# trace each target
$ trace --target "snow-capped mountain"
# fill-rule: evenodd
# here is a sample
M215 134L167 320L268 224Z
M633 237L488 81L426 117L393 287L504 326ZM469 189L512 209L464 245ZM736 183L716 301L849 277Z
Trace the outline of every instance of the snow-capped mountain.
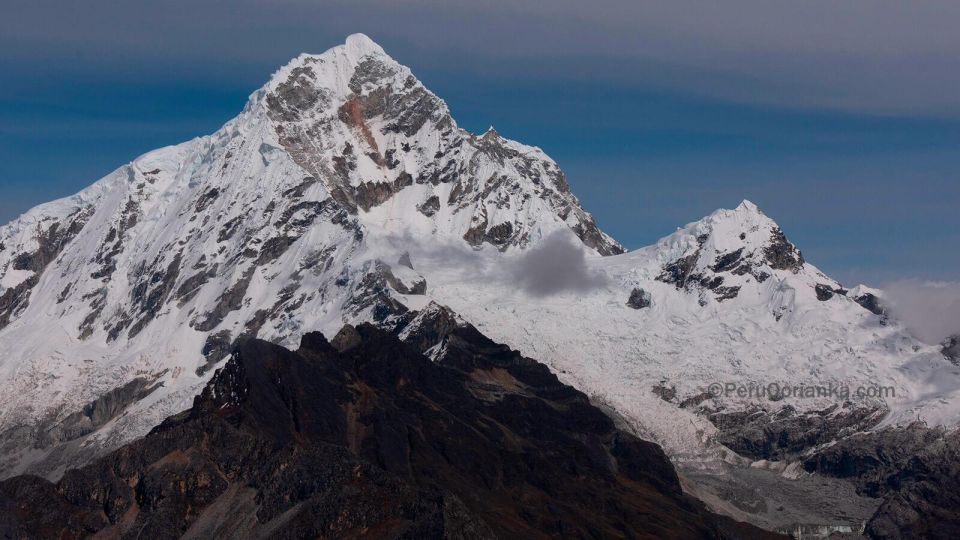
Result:
M877 290L862 286L848 290L807 262L775 222L746 200L734 210L720 210L671 234L651 246L617 256L586 258L588 271L607 278L602 286L541 297L519 294L494 280L478 280L448 272L424 272L438 302L447 305L496 340L511 344L531 357L544 358L563 377L626 416L640 432L664 445L676 460L704 461L704 449L719 441L754 459L770 459L825 443L842 434L881 425L909 423L919 417L933 424L957 425L957 384L960 373L935 347L921 344L885 315ZM724 428L724 415L746 411L762 418L768 433L738 417L734 424ZM838 392L819 397L796 387L836 387ZM794 431L790 424L814 417L818 425ZM781 390L777 396L759 394L772 383ZM724 386L719 398L710 394L712 383ZM772 446L751 452L751 444Z
M293 347L308 330L334 336L343 324L370 321L408 337L415 334L433 357L444 354L443 332L412 332L422 324L456 325L460 316L494 338L546 363L566 381L613 408L641 433L661 443L675 459L717 457L728 447L750 456L753 440L723 426L728 414L748 414L771 423L817 411L816 417L839 419L808 442L824 443L849 431L921 418L951 426L957 424L960 371L935 348L919 344L883 313L878 291L845 289L804 260L777 225L749 201L686 226L655 245L628 253L600 229L571 192L561 169L539 149L505 139L492 130L477 136L457 127L445 103L366 36L356 35L324 54L298 56L251 96L243 111L214 134L145 154L74 196L34 208L0 231L0 474L39 471L48 477L144 434L163 418L187 408L237 340L254 336ZM710 383L890 385L897 396L805 399L705 395Z

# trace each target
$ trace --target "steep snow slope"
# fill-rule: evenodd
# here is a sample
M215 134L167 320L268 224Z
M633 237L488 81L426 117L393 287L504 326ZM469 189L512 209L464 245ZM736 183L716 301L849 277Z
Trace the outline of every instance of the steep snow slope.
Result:
M692 224L648 248L625 254L580 206L557 165L540 150L505 139L492 130L478 137L457 127L444 103L364 35L355 35L323 54L298 56L251 97L242 113L214 134L146 154L72 197L37 207L0 230L0 462L2 475L31 470L55 477L65 468L144 434L161 419L186 408L237 339L254 336L293 346L307 330L334 334L344 322L371 321L401 333L432 300L447 305L489 334L550 365L570 382L614 407L642 432L664 444L676 458L705 458L740 435L720 428L724 414L746 410L773 415L785 404L802 411L821 410L837 400L706 398L702 394L710 382L891 383L897 398L856 400L844 410L826 412L844 430L867 428L889 409L888 423L921 416L935 422L955 423L957 368L886 320L866 290L853 295L808 264L771 221L749 202ZM529 292L518 284L573 271L581 275L548 294ZM543 239L567 238L573 259L535 256L557 244Z

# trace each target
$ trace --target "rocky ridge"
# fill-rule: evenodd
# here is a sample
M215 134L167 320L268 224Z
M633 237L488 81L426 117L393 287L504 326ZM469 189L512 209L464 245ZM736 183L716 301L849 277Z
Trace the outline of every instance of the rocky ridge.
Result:
M488 339L468 325L448 330L446 353L433 362L373 325L345 326L330 343L319 333L306 333L297 352L254 339L245 342L196 398L191 409L164 421L147 436L65 476L57 484L24 475L0 482L0 535L20 537L137 537L147 530L152 538L300 538L304 537L375 538L515 538L519 537L742 538L775 537L711 513L682 493L676 474L660 448L619 430L579 392L560 383L544 366Z

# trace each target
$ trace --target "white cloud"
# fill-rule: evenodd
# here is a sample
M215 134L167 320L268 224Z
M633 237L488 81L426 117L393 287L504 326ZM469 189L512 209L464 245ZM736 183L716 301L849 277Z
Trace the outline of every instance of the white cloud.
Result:
M941 343L946 337L960 333L960 282L935 282L910 279L894 281L885 285L883 289L893 315L898 319L920 340L930 344Z
M408 252L415 269L422 270L428 275L432 271L445 272L452 269L469 279L497 283L505 290L512 290L534 296L547 296L568 292L586 292L606 285L608 281L607 275L590 270L586 262L586 251L570 230L557 230L519 253L501 254L492 252L493 246L485 246L484 252L475 251L462 242L446 243L433 241L425 242L409 234L396 235L387 239L389 249L398 254Z
M569 231L558 231L543 239L538 245L527 250L520 256L508 262L506 270L511 282L528 294L535 296L547 296L563 292L584 292L596 289L606 284L606 279L604 275L593 272L587 267L584 249L575 244Z

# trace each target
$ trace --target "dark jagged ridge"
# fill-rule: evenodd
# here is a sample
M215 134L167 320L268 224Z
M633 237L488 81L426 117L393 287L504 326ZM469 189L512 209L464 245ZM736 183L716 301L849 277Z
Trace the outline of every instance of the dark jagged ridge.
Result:
M546 367L486 338L470 326L453 328L446 337L444 359L437 365L383 331L365 325L345 328L331 344L318 333L307 334L296 353L257 339L244 342L187 411L167 420L146 436L81 469L69 471L58 484L25 475L0 483L0 536L79 538L99 532L100 537L133 538L363 537L420 538L653 537L694 538L763 536L764 532L708 513L699 502L682 494L676 475L661 449L621 431L581 393L560 383Z

